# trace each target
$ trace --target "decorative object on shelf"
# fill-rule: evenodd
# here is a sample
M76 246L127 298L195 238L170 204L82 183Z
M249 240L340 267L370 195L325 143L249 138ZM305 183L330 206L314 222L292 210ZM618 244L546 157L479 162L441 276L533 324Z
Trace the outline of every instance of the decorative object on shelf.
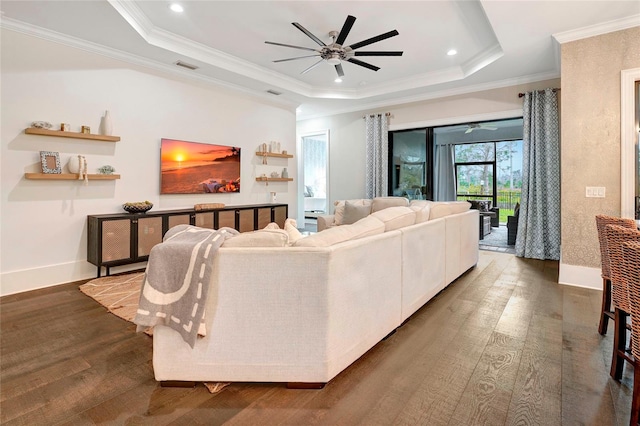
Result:
M276 203L276 192L270 192L270 202L272 203Z
M67 166L70 172L78 175L78 180L84 180L86 185L88 182L88 170L86 157L82 155L72 155L69 159Z
M70 124L68 123L61 123L60 130L61 131L69 132L70 130Z
M89 134L91 133L90 130L90 126L84 126L84 124L81 128L81 133L85 134Z
M270 141L269 152L276 153L280 153L280 143L276 141Z
M105 165L97 169L100 174L109 175L113 174L115 172L115 168L113 166L109 165Z
M61 174L62 171L61 166L59 154L58 152L44 151L40 151L41 168L43 174Z
M194 210L196 211L209 210L216 209L220 209L225 207L225 203L202 203L198 204L194 204Z
M148 201L142 202L128 202L123 204L122 206L124 210L130 213L145 213L153 207L152 203Z
M42 121L35 121L31 123L31 127L35 128L50 129L52 128L52 124L50 122Z
M287 178L289 177L288 174L287 168L285 167L282 172L281 177L283 178Z
M272 178L276 178L280 177L278 173L279 172L277 172L273 171L275 172L271 172L271 174L270 174Z
M283 150L282 153L283 155L287 155L288 154L287 150Z
M101 135L111 135L112 133L112 124L109 111L107 109L104 116L101 119L101 121L99 129Z

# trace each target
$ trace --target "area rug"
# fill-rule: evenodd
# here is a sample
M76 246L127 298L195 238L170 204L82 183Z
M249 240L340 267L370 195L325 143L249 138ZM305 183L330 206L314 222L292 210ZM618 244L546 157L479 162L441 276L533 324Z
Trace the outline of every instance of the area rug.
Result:
M92 298L102 305L111 313L127 321L132 323L137 311L144 276L144 272L98 278L79 286L80 291ZM218 393L231 383L224 382L214 382L212 383L204 383L205 387L213 394ZM153 330L150 328L144 332L151 336Z

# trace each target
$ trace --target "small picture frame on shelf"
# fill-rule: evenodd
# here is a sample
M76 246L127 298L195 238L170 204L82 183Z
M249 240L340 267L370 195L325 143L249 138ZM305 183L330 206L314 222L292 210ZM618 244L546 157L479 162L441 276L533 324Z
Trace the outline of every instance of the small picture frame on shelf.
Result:
M90 130L90 126L84 126L84 124L81 128L81 133L85 134L89 134L91 133Z
M43 174L61 174L62 170L61 168L60 157L58 152L44 151L40 151L41 168Z

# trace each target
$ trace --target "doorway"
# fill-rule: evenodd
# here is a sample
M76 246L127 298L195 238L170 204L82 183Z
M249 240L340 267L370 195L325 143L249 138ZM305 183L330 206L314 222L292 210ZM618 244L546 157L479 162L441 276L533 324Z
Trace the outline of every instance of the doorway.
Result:
M328 172L329 146L329 131L325 130L302 135L300 139L301 144L302 174L302 178L301 193L298 198L303 200L303 204L305 223L305 230L311 229L316 226L316 219L318 215L325 214L329 211L328 204L328 182L329 176Z

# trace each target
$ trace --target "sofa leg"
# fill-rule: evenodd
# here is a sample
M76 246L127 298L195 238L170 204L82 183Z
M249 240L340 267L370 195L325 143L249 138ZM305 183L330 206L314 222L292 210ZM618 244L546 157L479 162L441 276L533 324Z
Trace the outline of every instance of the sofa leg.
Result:
M309 383L303 382L287 382L286 387L289 389L322 389L325 387L326 383L318 382L313 382Z
M192 388L196 386L196 382L192 381L160 381L161 387L175 387L188 388Z

